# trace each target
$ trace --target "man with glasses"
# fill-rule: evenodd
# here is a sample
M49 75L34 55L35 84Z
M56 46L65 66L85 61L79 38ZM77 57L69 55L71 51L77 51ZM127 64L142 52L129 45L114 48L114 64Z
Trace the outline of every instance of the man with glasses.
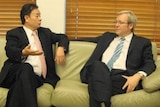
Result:
M117 14L117 17L115 21L115 33L106 32L101 36L94 38L90 39L97 43L97 46L94 51L90 58L84 66L81 71L81 79L83 83L87 83L88 84L90 107L101 107L101 104L104 103L106 107L110 107L111 103L110 100L111 96L118 94L127 93L137 90L141 89L142 88L141 84L141 80L152 73L155 70L156 66L153 58L151 41L148 39L134 35L134 31L136 24L137 19L135 15L132 11L122 11Z

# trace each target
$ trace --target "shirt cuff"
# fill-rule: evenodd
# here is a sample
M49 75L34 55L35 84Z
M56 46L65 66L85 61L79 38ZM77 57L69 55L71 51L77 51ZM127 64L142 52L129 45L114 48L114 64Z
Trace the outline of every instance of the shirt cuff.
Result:
M142 78L142 80L147 76L147 75L148 74L143 71L139 71L138 73L142 75L143 75Z

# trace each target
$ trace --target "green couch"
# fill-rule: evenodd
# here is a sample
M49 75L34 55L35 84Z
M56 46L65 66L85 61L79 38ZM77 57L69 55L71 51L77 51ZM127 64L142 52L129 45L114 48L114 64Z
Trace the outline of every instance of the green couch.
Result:
M89 107L89 99L88 101L89 96L88 95L87 84L85 84L81 83L79 74L81 69L93 51L96 45L95 43L79 41L70 41L70 47L69 54L67 54L66 64L63 66L56 65L57 69L57 73L60 77L61 79L57 84L55 89L52 88L52 86L46 83L42 86L37 89L38 101L39 107L50 107L53 105L57 107ZM143 85L144 89L125 94L116 95L111 98L112 106L113 107L160 107L160 62L156 60L157 58L157 54L156 47L155 43L152 43L153 49L154 58L156 61L157 67L156 71L149 76L143 80ZM4 49L5 41L4 37L0 37L0 49L1 47L0 56L0 67L2 67L3 63L6 58ZM8 89L0 88L0 107L4 107L6 100Z

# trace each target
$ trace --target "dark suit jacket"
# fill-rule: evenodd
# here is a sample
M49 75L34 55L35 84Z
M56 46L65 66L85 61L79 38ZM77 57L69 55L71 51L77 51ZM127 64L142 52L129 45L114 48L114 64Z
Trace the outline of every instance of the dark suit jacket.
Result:
M150 40L147 39L142 37L139 37L135 35L134 34L130 44L127 56L126 65L127 71L129 75L133 75L134 74L138 71L143 71L147 73L147 75L151 74L155 69L156 67L154 63L152 51L152 46ZM89 59L82 69L80 74L82 82L87 83L88 81L88 79L86 73L88 72L87 69L88 66L93 63L93 61L97 60L101 60L102 55L106 49L112 41L117 35L115 33L111 33L107 32L103 34L103 35L93 39L87 39L89 40L97 43L97 45L94 51Z
M6 53L6 54L8 58L4 64L4 65L0 74L0 84L5 79L8 72L11 66L17 63L24 63L27 57L22 57L21 55L22 49L28 45L29 43L27 36L22 26L17 28L13 29L7 32L6 38L7 42L5 47ZM55 69L54 54L52 49L52 44L55 44L56 42L60 43L57 45L62 46L67 50L65 51L67 54L68 50L69 42L66 35L62 34L56 34L52 32L47 28L40 27L40 28L36 30L38 30L38 35L40 39L44 53L47 65L47 74L46 79L45 81L52 84L54 87L59 78L56 74Z

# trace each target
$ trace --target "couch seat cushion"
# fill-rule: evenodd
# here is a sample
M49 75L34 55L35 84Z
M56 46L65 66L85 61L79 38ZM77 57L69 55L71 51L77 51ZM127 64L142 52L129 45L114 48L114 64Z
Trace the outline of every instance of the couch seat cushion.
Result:
M52 95L52 104L56 106L57 107L66 107L67 104L67 107L89 107L89 103L88 99L89 99L88 93L88 89L86 84L81 83L77 81L67 80L60 80L57 84L57 85Z
M1 87L0 90L0 107L5 107L6 100L8 92L8 89L4 88Z
M112 105L111 107L160 107L159 98L160 100L160 91L157 91L152 93L148 93L143 90L137 90L139 91L135 91L130 93L125 94L121 94L113 96L112 97L111 99Z
M50 107L51 105L51 95L54 89L50 84L46 83L45 82L42 86L37 89L37 95L38 103L38 107Z

